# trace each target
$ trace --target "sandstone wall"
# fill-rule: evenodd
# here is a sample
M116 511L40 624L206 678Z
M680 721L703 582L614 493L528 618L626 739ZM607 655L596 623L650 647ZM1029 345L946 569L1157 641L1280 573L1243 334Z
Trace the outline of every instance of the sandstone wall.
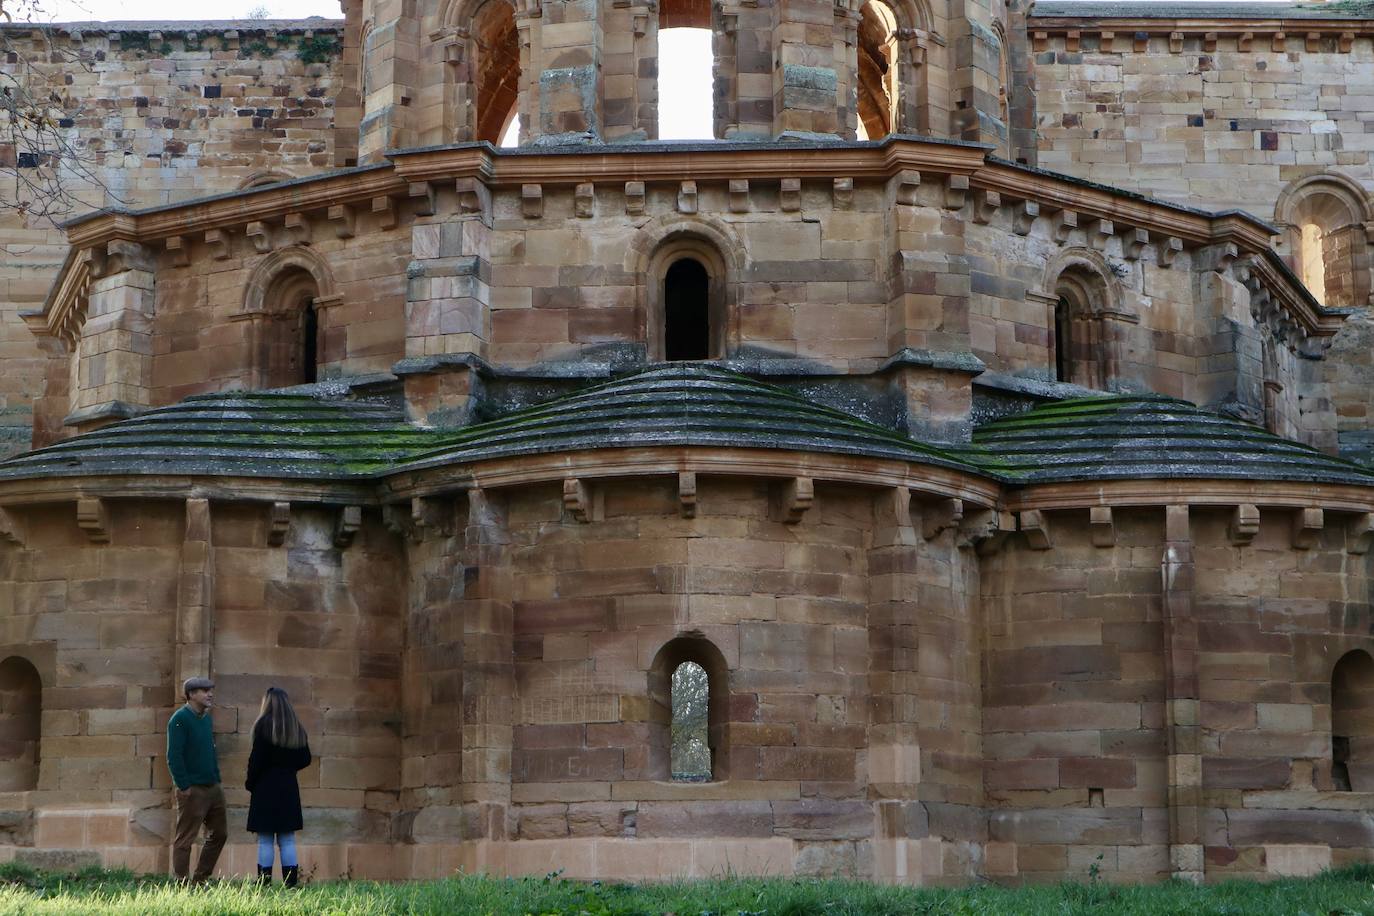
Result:
M1336 35L1323 35L1312 49L1299 34L1274 40L1272 30L1259 32L1243 51L1237 34L1222 31L1205 50L1203 34L1181 34L1177 42L1167 34L1150 34L1141 47L1133 35L1117 32L1106 45L1098 31L1084 28L1068 47L1068 36L1058 27L1035 41L1034 54L1040 166L1184 203L1218 209L1240 208L1271 220L1280 192L1292 181L1326 169L1346 174L1374 192L1368 165L1374 143L1363 120L1374 98L1374 41L1357 37L1347 52L1338 51ZM1030 32L1045 27L1030 19Z
M36 94L56 93L61 100L60 131L81 154L80 166L60 178L79 203L58 221L96 207L145 208L236 189L254 182L302 176L351 163L352 151L335 145L335 96L340 92L340 55L327 52L319 64L300 61L301 41L314 41L322 48L339 38L343 24L331 20L106 24L64 27L31 38L29 28L6 30L14 52L0 66ZM0 453L7 454L28 447L32 401L44 394L44 357L17 313L40 307L67 248L61 231L38 217L22 218L7 208L0 213L0 385ZM13 146L0 144L0 169L28 169ZM16 192L13 183L5 195L8 202Z

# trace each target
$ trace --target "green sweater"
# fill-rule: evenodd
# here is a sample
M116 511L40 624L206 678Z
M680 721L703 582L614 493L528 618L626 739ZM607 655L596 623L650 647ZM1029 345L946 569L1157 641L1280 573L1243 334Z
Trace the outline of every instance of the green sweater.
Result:
M168 724L167 741L167 762L173 780L178 789L186 789L193 785L214 785L221 781L212 729L212 718L208 711L202 715L197 715L187 704L172 714Z

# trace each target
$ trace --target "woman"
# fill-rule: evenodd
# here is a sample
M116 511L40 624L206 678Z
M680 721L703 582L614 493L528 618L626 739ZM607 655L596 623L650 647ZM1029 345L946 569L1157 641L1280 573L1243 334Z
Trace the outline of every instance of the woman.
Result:
M271 883L274 858L274 843L280 849L283 881L287 887L296 887L299 879L299 865L296 854L295 833L304 827L297 773L311 762L306 732L300 723L285 691L269 686L263 699L259 716L254 725L251 751L247 771L246 788L251 794L247 825L248 830L258 835L258 877L264 885Z

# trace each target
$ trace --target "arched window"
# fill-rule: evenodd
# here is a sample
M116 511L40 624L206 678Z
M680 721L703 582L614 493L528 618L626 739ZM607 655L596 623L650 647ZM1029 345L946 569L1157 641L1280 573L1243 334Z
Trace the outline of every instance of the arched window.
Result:
M880 0L869 0L862 6L858 40L858 139L863 140L878 139L900 129L901 83L899 70L898 25L894 11Z
M1071 249L1066 251L1049 266L1045 287L1054 303L1049 319L1049 367L1056 380L1092 388L1105 389L1115 380L1117 373L1113 328L1106 316L1121 314L1115 280L1108 265L1098 252L1085 249Z
M34 665L24 658L12 656L0 663L0 791L8 792L33 790L37 787L40 763L41 715L41 679Z
M997 40L998 70L998 117L1004 128L1005 153L1010 157L1012 148L1011 139L1011 125L1010 104L1011 84L1010 67L1011 47L1008 42L1003 24L999 21L994 23L992 30Z
M1332 758L1332 785L1337 790L1374 791L1374 659L1366 652L1357 649L1342 656L1333 669L1331 684Z
M696 634L672 639L657 653L649 673L649 695L651 703L651 754L661 779L720 780L728 778L728 667L722 654L709 640Z
M496 144L503 141L510 125L516 116L520 77L520 52L513 7L502 0L491 0L480 7L472 25L472 31L476 38L476 63L475 82L476 100L476 139Z
M1368 196L1357 182L1337 172L1305 177L1284 189L1276 205L1276 221L1284 230L1280 248L1294 272L1318 301L1331 306L1362 306L1368 304L1371 290L1370 261L1365 225L1374 220L1374 210Z
M694 258L681 258L670 266L664 276L663 298L665 315L664 348L665 359L671 361L708 359L711 355L710 279L705 267Z
M713 49L712 0L665 0L659 6L658 39L658 139L712 139L715 135L714 84L716 67Z
M261 343L264 387L273 388L316 382L318 376L319 332L318 317L314 302L319 292L314 276L304 268L292 267L281 271L268 288L264 303L266 330Z
M730 287L726 260L722 253L725 237L718 243L712 240L718 234L705 225L699 234L694 220L692 227L669 231L664 239L649 249L639 269L643 269L648 357L652 360L695 360L723 358L726 354L727 299Z

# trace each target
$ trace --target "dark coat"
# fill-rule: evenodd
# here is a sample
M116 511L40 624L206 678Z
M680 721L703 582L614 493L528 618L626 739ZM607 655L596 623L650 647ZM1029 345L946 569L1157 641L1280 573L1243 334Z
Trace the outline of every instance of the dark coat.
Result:
M286 833L298 831L304 827L297 772L310 764L312 758L308 746L296 749L283 748L272 743L261 725L254 729L252 745L247 771L246 788L251 794L246 828L253 833Z

